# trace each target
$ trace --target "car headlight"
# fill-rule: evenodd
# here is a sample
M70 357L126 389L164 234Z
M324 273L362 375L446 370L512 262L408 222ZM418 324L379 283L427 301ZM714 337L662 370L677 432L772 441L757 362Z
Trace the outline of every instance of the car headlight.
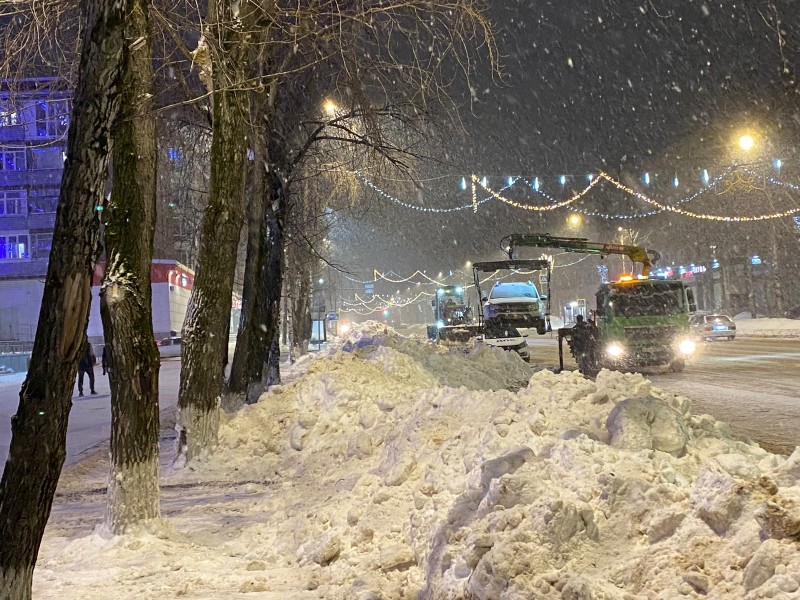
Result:
M687 339L682 339L679 343L678 347L680 352L687 355L694 353L696 349L696 344L694 340L686 338Z
M616 342L613 342L606 347L606 352L610 357L614 358L618 358L624 354L624 347L620 344Z
M444 325L445 325L443 321L439 320L438 322L437 320L436 327L439 328L444 327Z

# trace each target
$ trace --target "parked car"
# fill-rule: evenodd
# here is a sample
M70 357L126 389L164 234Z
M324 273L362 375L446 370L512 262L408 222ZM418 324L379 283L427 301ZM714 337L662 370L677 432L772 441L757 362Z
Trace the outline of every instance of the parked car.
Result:
M515 327L535 328L540 335L546 332L545 306L534 284L521 282L499 282L494 284L484 303L484 319L502 318L503 322Z
M693 316L690 320L690 326L692 330L698 338L707 340L716 339L721 339L734 340L736 333L736 325L732 318L726 315L718 314L708 314L702 315L698 314Z
M182 342L181 337L177 336L164 338L156 343L157 345L159 353L162 358L172 358L181 356Z

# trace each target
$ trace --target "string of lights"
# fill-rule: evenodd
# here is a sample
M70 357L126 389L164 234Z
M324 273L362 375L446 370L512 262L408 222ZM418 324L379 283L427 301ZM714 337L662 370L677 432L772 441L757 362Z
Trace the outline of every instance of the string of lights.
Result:
M727 166L720 174L710 178L707 168L702 170L703 187L671 204L663 204L640 192L636 191L605 173L601 176L586 175L589 185L569 198L560 201L542 190L538 177L532 180L519 176L508 176L506 185L497 192L491 188L486 177L471 176L472 203L450 209L430 209L405 202L381 190L372 182L361 176L364 181L383 196L403 206L430 212L450 212L472 208L476 213L479 206L492 199L496 199L516 208L532 211L551 211L573 204L584 196L602 180L607 181L622 191L655 207L649 211L633 213L609 213L578 207L570 207L575 212L587 216L613 220L630 220L651 217L664 212L671 212L694 218L725 222L747 222L783 218L800 214L800 209L795 208L785 211L768 214L744 216L716 215L684 210L679 207L695 200L720 184L736 169L743 168L752 176L758 176L743 165ZM548 205L532 205L516 201L503 196L504 191L511 188L519 180L524 182L537 193L549 201ZM769 175L763 179L770 184L800 191L799 185L780 181ZM481 200L477 198L478 187L482 188L491 195ZM650 185L652 178L646 172L643 177L644 185ZM777 159L773 164L779 171L783 162ZM462 178L461 189L467 189L466 179ZM562 187L566 182L566 176L560 176ZM678 179L676 175L672 184L678 187Z
M476 185L478 185L495 198L506 204L520 209L539 212L550 211L572 204L580 199L590 191L599 181L598 177L591 176L590 182L584 189L565 200L545 205L534 205L526 204L504 197L501 192L496 191L489 187L486 178L480 180L474 175L472 176L473 186L473 202L474 212L477 212L476 191ZM505 188L512 186L515 179L509 178L510 185Z
M571 211L591 217L597 217L609 220L627 220L651 217L664 212L662 209L656 209L644 212L627 214L621 213L614 214L604 213L600 211L584 209L579 207L572 207ZM679 206L691 202L702 195L710 191L728 175L734 167L727 167L723 172L708 181L707 185L699 189L693 193L675 202L672 206ZM546 192L539 189L526 179L520 178L537 193L553 203L559 202Z
M665 205L641 193L634 190L605 173L600 172L598 177L604 179L617 188L622 191L662 210L689 217L699 219L722 222L753 222L783 218L795 215L800 214L800 208L795 208L783 211L768 214L745 216L731 216L706 214L685 210L673 205Z
M440 208L424 207L404 201L383 190L372 181L358 171L354 171L354 174L365 184L381 196L393 203L404 207L422 212L439 213L449 213L456 212L473 208L478 204L482 204L493 199L490 196L479 201L474 198L470 204L448 208ZM508 188L502 188L503 191Z

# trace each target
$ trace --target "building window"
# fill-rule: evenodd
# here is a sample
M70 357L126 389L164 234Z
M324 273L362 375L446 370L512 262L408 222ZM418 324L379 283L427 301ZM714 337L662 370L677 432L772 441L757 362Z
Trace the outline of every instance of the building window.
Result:
M22 215L26 214L26 196L24 191L20 190L16 190L12 191L0 191L0 215Z
M65 136L67 132L69 124L69 102L66 100L56 100L54 101L39 101L36 105L36 124L38 137L56 137Z
M38 259L47 258L50 253L52 242L52 233L37 233L35 234L31 234L31 254L33 258Z
M58 205L58 197L28 197L28 210L29 214L38 214L55 213Z
M15 126L19 124L19 117L17 111L11 109L7 106L0 104L0 127L4 127Z
M11 260L30 259L29 236L27 233L2 233L0 236L0 260Z
M24 150L0 150L0 171L24 171L26 168L26 154Z

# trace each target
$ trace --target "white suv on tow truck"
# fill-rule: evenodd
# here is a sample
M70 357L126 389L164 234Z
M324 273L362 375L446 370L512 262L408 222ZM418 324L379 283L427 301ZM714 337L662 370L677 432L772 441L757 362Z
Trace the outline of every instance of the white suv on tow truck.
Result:
M541 336L548 330L545 318L545 305L535 285L530 282L499 282L494 284L483 305L484 319L501 318L507 323L516 327L535 328Z

